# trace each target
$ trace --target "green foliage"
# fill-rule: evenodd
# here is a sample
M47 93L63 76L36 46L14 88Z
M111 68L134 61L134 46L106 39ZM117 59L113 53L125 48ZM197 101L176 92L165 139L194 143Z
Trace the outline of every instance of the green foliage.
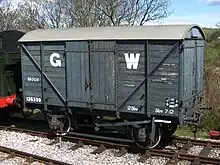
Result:
M183 127L179 127L175 132L174 135L179 136L195 137L194 136L193 130L195 129L188 126L181 126ZM204 139L207 139L208 137L209 136L207 131L199 130L198 129L196 136L196 137Z
M205 111L205 129L210 130L220 130L220 39L217 38L220 37L220 29L204 29L207 39L206 37L207 43L206 42L205 61L205 77L204 75L205 81L205 104L206 106L210 106L214 109Z
M220 130L220 112L219 108L217 108L212 110L206 111L205 112L204 128L206 130Z

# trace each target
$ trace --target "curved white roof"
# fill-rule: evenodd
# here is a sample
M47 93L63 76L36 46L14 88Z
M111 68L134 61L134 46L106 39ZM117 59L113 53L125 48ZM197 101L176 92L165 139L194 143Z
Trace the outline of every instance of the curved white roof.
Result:
M100 27L73 28L65 28L43 29L39 29L31 31L25 34L18 42L24 42L47 41L57 41L78 40L119 40L152 39L158 39L163 40L161 39L177 40L186 38L186 37L192 29L196 29L205 40L205 35L202 29L197 25L149 25L145 26L126 26L128 27L122 26Z

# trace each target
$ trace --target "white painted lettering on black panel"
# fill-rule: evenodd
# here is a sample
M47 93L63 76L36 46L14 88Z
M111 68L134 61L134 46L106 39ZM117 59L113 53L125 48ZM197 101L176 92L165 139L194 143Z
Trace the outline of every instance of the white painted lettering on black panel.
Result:
M129 111L133 111L137 112L139 109L133 106L128 106L127 109Z
M61 60L59 59L60 57L61 56L57 53L52 53L50 57L50 64L54 67L61 67ZM56 57L56 61L55 59Z
M126 63L127 67L127 69L132 69L132 65L133 67L133 69L137 69L138 67L139 60L140 56L140 53L124 53Z
M32 82L39 82L39 78L37 77L27 77L27 81Z
M41 102L41 98L37 97L26 97L26 101L31 102L36 102L40 103Z
M155 113L159 113L159 114L163 113L173 115L174 114L174 110L172 109L163 109L165 110L157 108L155 109Z

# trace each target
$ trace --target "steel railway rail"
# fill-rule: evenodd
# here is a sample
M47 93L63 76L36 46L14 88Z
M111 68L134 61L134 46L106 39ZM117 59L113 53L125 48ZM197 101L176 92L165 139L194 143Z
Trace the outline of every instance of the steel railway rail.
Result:
M172 142L185 143L191 143L193 145L203 146L207 146L209 144L214 148L220 148L220 140L219 142L211 140L201 140L190 138L184 138L186 137L182 138L184 137L173 136Z
M174 137L173 141L181 143L181 142L184 143L184 146L176 151L167 151L156 149L154 149L146 150L138 160L138 161L143 162L144 162L149 158L152 156L160 156L170 158L170 159L167 163L167 165L174 164L178 163L178 161L185 160L192 162L194 164L211 164L220 165L220 159L216 158L212 158L208 157L208 153L211 151L212 147L213 146L220 149L220 143L215 142L211 141L207 141L188 139ZM101 153L106 150L104 149L111 148L115 148L120 149L118 153L117 152L115 156L122 156L131 150L132 148L129 142L125 141L122 143L112 142L100 139L102 140L97 140L92 137L88 138L84 138L80 137L80 134L75 133L71 133L61 138L65 141L70 141L75 143L77 144L69 149L74 150L83 147L84 144L94 145L99 147L90 154L97 154ZM10 127L0 126L0 130L5 130L12 131L21 132L37 136L45 137L50 138L55 138L56 136L47 132L35 131L17 128ZM201 145L205 146L198 156L197 155L187 154L187 150L193 145L191 144L197 145ZM51 145L60 142L59 136L58 138L51 143ZM143 149L142 151L139 152L143 152ZM56 163L59 164L59 162ZM37 155L36 158L37 160Z
M28 153L13 149L1 146L0 147L0 152L6 153L10 155L8 158L11 157L19 157L27 159L27 162L32 162L36 161L42 163L50 165L70 165L70 164L62 162L47 158L36 155L35 155Z

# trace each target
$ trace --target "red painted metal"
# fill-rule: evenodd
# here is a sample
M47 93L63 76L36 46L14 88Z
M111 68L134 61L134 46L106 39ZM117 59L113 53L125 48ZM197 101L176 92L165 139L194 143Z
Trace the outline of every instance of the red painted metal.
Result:
M220 137L220 131L215 131L211 130L209 133L210 138L211 137L216 137L214 138L219 137Z
M0 97L0 108L3 108L9 106L14 106L15 105L14 102L15 98L16 100L16 95L15 94L8 96L4 97Z

